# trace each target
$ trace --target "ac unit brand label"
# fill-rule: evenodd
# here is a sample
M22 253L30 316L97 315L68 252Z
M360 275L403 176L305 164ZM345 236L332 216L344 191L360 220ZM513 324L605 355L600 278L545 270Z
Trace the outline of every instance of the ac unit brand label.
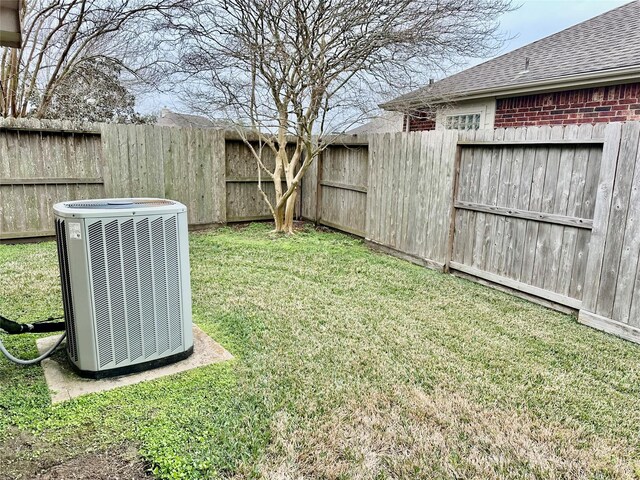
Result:
M81 228L81 224L79 223L75 223L71 222L68 224L69 230L69 238L72 239L76 240L80 240L82 239Z

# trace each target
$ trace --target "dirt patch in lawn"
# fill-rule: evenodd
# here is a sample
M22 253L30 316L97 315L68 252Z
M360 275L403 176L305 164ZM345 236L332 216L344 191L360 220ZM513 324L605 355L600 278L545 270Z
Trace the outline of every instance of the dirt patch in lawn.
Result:
M145 463L136 457L132 458L128 452L104 452L85 455L68 460L37 474L34 478L42 480L87 480L91 479L100 480L110 480L114 479L129 480L147 479L152 477L146 470Z
M0 444L0 463L3 467L0 473L0 480L103 480L136 480L153 478L148 472L146 464L138 457L136 448L130 445L119 445L110 450L97 452L84 453L68 458L73 454L70 450L62 449L50 449L43 441L24 432L13 432L9 439Z

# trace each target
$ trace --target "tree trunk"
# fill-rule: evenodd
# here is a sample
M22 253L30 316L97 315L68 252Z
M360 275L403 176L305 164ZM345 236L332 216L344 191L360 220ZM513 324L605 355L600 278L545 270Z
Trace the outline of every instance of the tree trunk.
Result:
M286 202L283 230L285 232L291 234L293 233L293 223L295 211L296 200L298 193L298 188L296 188L289 197Z
M284 228L285 220L285 209L286 208L282 207L280 208L276 208L275 211L274 219L275 227L274 231L277 232L285 232L285 226Z
M274 214L275 232L284 232L284 216L285 208L283 207L278 208L277 205L280 201L281 197L283 196L281 175L283 167L282 155L284 154L281 148L275 158L274 179L275 201L273 210Z

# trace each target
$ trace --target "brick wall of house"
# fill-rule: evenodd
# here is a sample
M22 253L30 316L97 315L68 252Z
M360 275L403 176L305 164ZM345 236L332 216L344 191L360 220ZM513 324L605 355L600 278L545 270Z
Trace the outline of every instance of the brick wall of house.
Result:
M501 99L496 100L495 128L506 127L517 127L537 125L559 125L640 120L640 83L627 84L565 91Z
M422 111L420 112L413 112L405 116L405 130L408 125L408 131L414 131L435 130L436 126L436 117L434 111Z
M495 128L506 127L519 127L541 125L558 125L626 121L640 121L640 82L610 86L589 88L500 99L496 100ZM405 119L405 126L408 119L409 131L434 130L436 126L435 115L433 111L414 112Z

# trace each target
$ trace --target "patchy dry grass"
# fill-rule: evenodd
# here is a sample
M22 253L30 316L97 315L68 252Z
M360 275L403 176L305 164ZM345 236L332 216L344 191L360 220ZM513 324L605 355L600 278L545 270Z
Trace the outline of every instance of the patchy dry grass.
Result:
M496 408L483 408L456 392L441 390L427 394L422 389L397 387L397 391L351 401L332 410L328 422L325 418L312 429L288 430L288 416L282 411L274 423L274 442L261 471L269 478L343 478L366 479L387 476L395 478L480 478L484 479L523 478L591 478L596 474L613 478L633 478L633 466L620 457L620 446L601 438L588 439L582 432L544 423L523 415L515 415Z
M50 407L40 368L20 369L0 361L0 434L10 461L59 456L67 462L91 452L104 452L124 444L139 444L139 452L160 478L435 478L640 478L640 347L577 325L574 319L463 280L426 270L393 258L368 251L359 241L344 235L303 230L292 238L269 236L267 225L256 224L243 229L225 229L191 236L192 279L195 321L236 356L235 361ZM0 246L0 274L7 280L0 287L0 312L11 317L38 318L60 310L54 245ZM8 339L7 344L25 356L35 353L33 339ZM16 448L25 432L46 447L43 452Z

